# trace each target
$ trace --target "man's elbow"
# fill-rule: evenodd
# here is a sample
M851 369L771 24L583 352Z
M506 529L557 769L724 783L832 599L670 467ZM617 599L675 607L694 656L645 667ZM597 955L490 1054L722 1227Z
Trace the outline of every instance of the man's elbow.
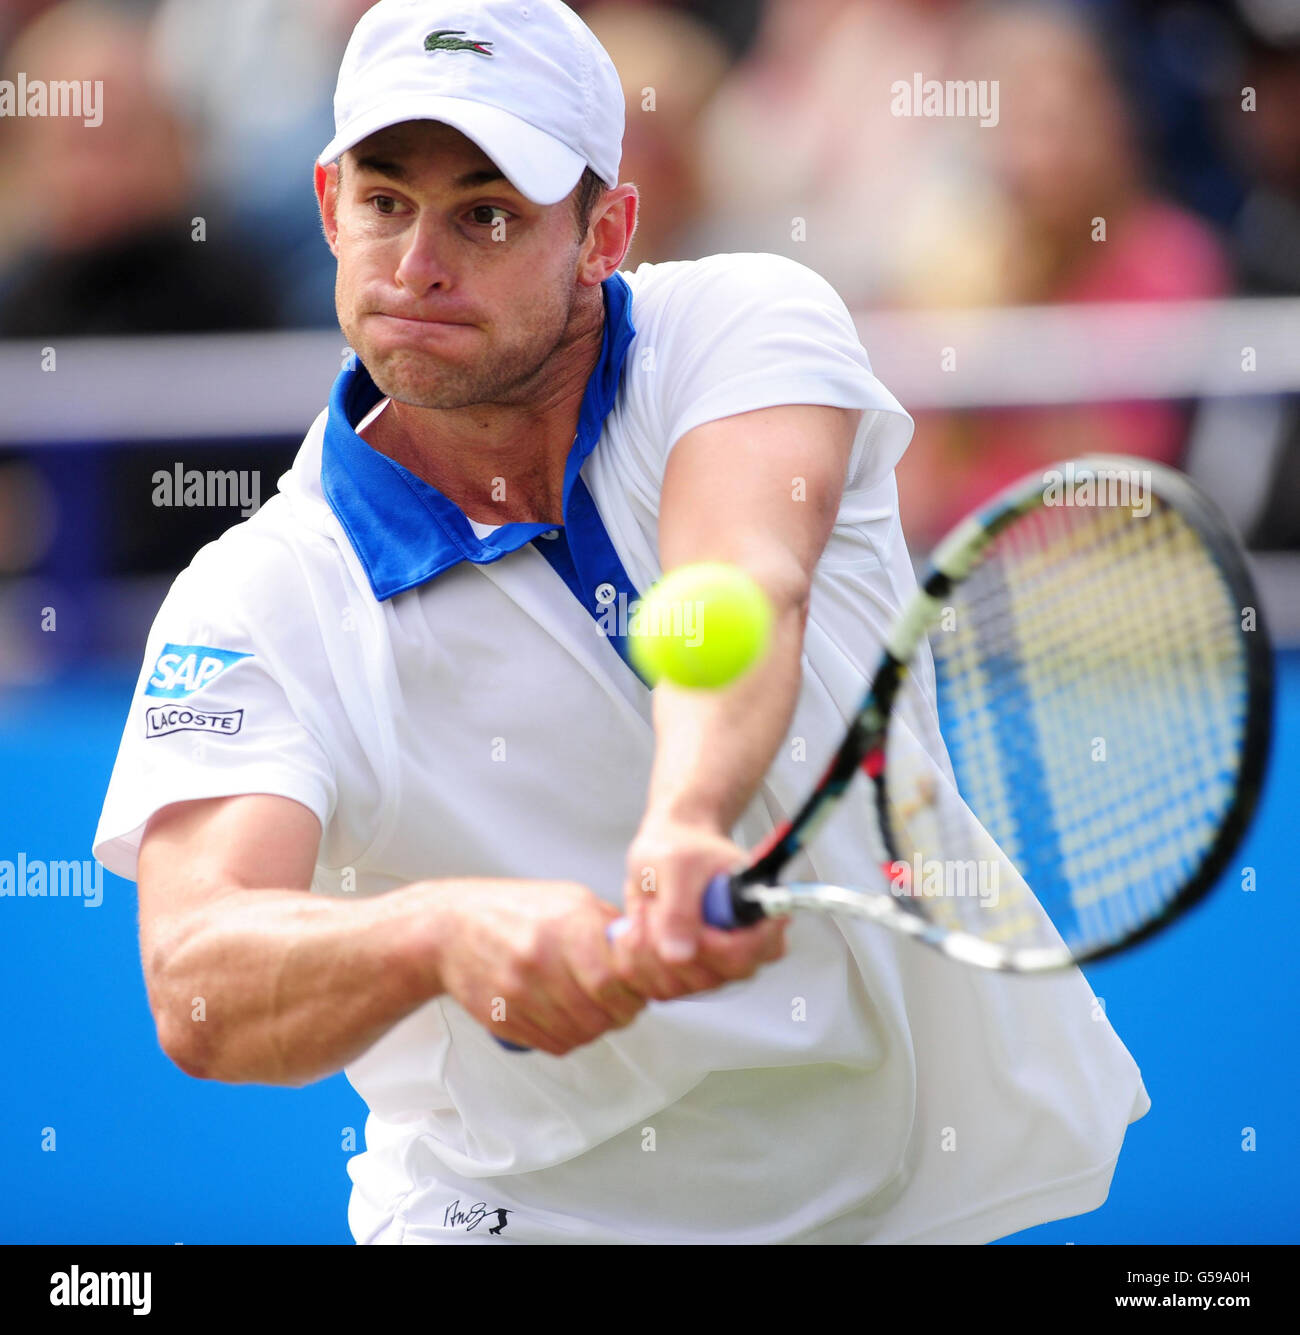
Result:
M186 1075L203 1080L219 1079L210 1047L204 1040L202 1022L189 1017L179 1017L165 1007L155 1007L153 1013L158 1042L165 1056Z
M765 591L778 618L797 619L801 626L806 623L810 607L812 584L812 571L803 564L794 553L773 544L747 554L740 564Z
M174 932L165 938L158 934L152 941L142 942L142 962L146 991L159 1045L165 1056L184 1073L197 1079L216 1079L213 1046L206 1016L206 1001L192 981L182 977L177 967L181 941L178 933Z
M300 1088L334 1073L335 1068L315 1070L285 1060L285 1053L266 1041L266 1034L255 1026L224 1027L207 1016L208 1002L200 985L191 980L182 982L173 977L165 985L156 979L148 979L148 991L157 1040L164 1055L183 1073L195 1079L230 1084L256 1084Z

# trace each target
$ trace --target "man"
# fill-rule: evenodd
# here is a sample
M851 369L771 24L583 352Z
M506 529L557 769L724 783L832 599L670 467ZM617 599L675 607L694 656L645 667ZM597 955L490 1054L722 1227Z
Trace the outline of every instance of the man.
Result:
M977 976L869 928L822 918L724 933L700 925L702 887L796 804L840 733L891 616L913 586L891 475L912 423L872 374L846 309L821 278L784 258L738 255L617 272L636 223L636 189L617 183L623 110L616 73L590 32L562 5L383 0L360 21L339 73L337 131L315 171L325 235L337 259L339 320L355 352L275 499L196 557L160 610L95 845L106 866L139 879L143 963L162 1048L186 1071L211 1079L297 1084L343 1068L369 1105L366 1152L352 1161L351 1227L358 1242L813 1242L987 1239L1103 1200L1126 1123L1147 1106L1139 1075L1078 975L1040 985ZM734 561L766 587L777 613L771 653L750 675L720 694L645 688L624 660L626 611L663 569L702 559ZM870 813L860 793L808 859L818 878L862 880ZM937 756L931 674L916 724ZM633 926L610 945L605 929L623 907Z

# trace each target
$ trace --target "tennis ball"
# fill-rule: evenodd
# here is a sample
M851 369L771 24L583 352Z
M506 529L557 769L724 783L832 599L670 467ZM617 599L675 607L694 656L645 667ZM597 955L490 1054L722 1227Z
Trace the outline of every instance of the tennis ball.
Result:
M640 673L654 686L661 678L689 688L718 688L726 686L747 672L767 652L773 617L770 601L760 586L739 567L719 562L703 562L680 567L661 578L633 612L629 624L630 658Z

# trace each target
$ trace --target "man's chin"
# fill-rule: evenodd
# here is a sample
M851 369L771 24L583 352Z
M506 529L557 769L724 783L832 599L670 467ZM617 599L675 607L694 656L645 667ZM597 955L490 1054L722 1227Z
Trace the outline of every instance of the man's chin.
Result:
M443 408L462 407L473 401L473 395L467 393L469 377L463 367L432 359L426 355L393 354L379 357L373 362L362 355L361 359L374 382L385 396L397 402L425 408Z

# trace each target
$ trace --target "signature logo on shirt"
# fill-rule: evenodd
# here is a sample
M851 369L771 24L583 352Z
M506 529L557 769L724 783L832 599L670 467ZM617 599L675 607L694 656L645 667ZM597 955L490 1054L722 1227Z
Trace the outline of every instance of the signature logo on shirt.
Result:
M504 1208L490 1208L482 1201L463 1209L458 1198L448 1206L444 1213L444 1226L451 1228L463 1228L467 1232L474 1231L488 1215L496 1215L496 1224L486 1230L489 1234L499 1235L507 1225L507 1215L513 1212Z

